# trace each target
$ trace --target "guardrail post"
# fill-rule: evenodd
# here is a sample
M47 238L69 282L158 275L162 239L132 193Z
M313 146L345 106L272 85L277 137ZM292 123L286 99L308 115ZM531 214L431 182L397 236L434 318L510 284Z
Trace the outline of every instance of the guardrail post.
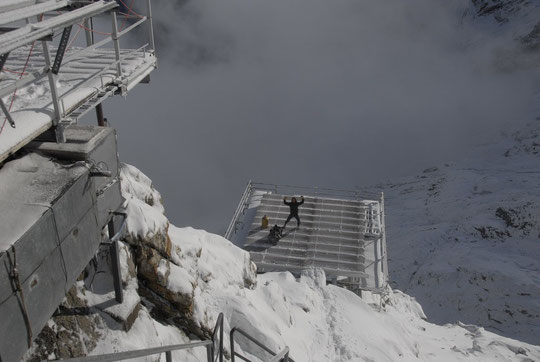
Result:
M166 354L166 362L172 362L172 353L171 351L167 351Z
M153 28L152 10L151 7L151 0L146 0L147 14L148 30L149 42L149 46L155 53L155 46Z
M223 325L223 318L221 318L220 331L220 335L219 352L219 361L222 362L223 362Z
M235 362L235 358L234 343L234 335L236 328L233 328L230 332L230 348L231 358L231 362Z
M93 38L92 29L91 18L87 18L85 19L83 24L84 24L86 39L87 46L89 46L93 44L94 43Z
M206 346L207 350L207 362L213 362L213 345L210 345L210 344ZM234 362L234 359L233 360Z
M382 256L383 260L382 261L382 265L384 281L383 282L385 287L388 282L388 274L387 251L386 239L385 214L385 207L384 205L385 201L384 196L384 192L381 192L380 206L381 234L381 239Z

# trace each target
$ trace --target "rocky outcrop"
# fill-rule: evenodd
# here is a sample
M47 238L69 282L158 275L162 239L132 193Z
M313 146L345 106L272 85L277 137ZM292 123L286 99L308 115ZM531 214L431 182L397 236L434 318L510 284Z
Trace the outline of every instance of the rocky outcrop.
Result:
M91 314L90 309L85 301L79 297L77 289L75 285L68 293L65 299L55 314L34 341L33 347L28 351L24 359L28 361L36 362L46 360L51 356L58 358L68 358L84 356L96 346L96 342L101 336L99 329L101 322L98 316Z

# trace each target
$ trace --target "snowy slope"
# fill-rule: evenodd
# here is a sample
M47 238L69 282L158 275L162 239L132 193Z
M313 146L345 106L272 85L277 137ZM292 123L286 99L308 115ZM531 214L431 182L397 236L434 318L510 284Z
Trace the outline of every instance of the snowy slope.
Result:
M60 310L82 310L73 307L73 300L77 300L89 316L83 318L82 313L61 313L49 322L48 332L49 340L57 338L57 342L48 344L43 333L32 351L34 355L48 358L101 353L177 343L189 341L187 335L203 337L212 329L220 311L225 314L225 336L233 326L241 327L276 351L288 345L295 361L494 361L532 361L540 359L540 347L498 336L473 325L458 324L436 325L426 321L420 305L412 298L398 291L390 291L389 297L382 309L339 287L325 284L325 276L321 270L307 270L299 281L289 273L270 273L257 276L248 254L220 236L189 228L175 228L163 217L159 193L154 190L149 179L132 166L124 166L122 176L123 195L128 199L128 222L121 253L126 302L120 306L111 301L114 297L106 260L88 269ZM177 361L205 361L203 349L173 355ZM81 345L81 348L61 348L61 335L69 332L72 345ZM261 356L259 351L243 344L244 352Z
M540 121L536 120L498 143L481 147L470 160L426 169L421 175L379 186L386 192L389 263L392 285L417 298L424 308L430 321L441 323L460 321L480 325L504 335L531 343L540 344L540 225Z

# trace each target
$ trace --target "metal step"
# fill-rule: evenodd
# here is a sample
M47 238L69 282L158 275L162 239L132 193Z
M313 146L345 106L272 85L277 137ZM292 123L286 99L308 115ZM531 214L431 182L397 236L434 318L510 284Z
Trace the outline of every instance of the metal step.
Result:
M88 98L80 105L69 113L69 114L66 118L70 119L71 123L77 123L79 119L98 105L108 98L114 95L117 90L118 90L118 86L112 85L107 85L104 89L100 90L93 95Z

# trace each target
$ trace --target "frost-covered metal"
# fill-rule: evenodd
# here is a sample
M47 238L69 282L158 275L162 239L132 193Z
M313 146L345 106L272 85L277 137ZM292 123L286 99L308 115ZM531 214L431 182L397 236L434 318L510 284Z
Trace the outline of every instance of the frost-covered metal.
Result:
M249 251L260 272L286 270L299 275L303 270L311 268L323 268L329 280L339 283L356 290L383 291L387 282L386 245L383 195L362 195L355 191L258 184L250 182L247 186L241 201L225 236L235 244ZM269 239L269 229L273 225L282 226L289 214L289 207L283 203L283 197L305 196L305 202L300 208L301 227L297 228L294 218L283 232L283 237L277 243ZM269 218L269 228L262 228L261 221L264 216Z
M0 34L0 56L6 59L0 79L0 99L9 100L0 104L2 112L12 127L4 127L0 134L0 163L5 159L52 126L56 131L57 141L64 141L63 131L67 126L77 123L81 117L108 98L115 94L125 95L138 83L148 81L148 76L157 66L154 45L150 0L133 2L146 12L141 15L130 9L121 14L116 1L74 1L52 0L44 2L27 2L19 6L15 3L0 4L0 24L3 30ZM138 46L128 49L122 46L125 35L146 23L146 35L136 40L132 36L130 43L140 42ZM84 36L77 38L84 33L87 41L82 43ZM4 123L0 118L0 127Z

